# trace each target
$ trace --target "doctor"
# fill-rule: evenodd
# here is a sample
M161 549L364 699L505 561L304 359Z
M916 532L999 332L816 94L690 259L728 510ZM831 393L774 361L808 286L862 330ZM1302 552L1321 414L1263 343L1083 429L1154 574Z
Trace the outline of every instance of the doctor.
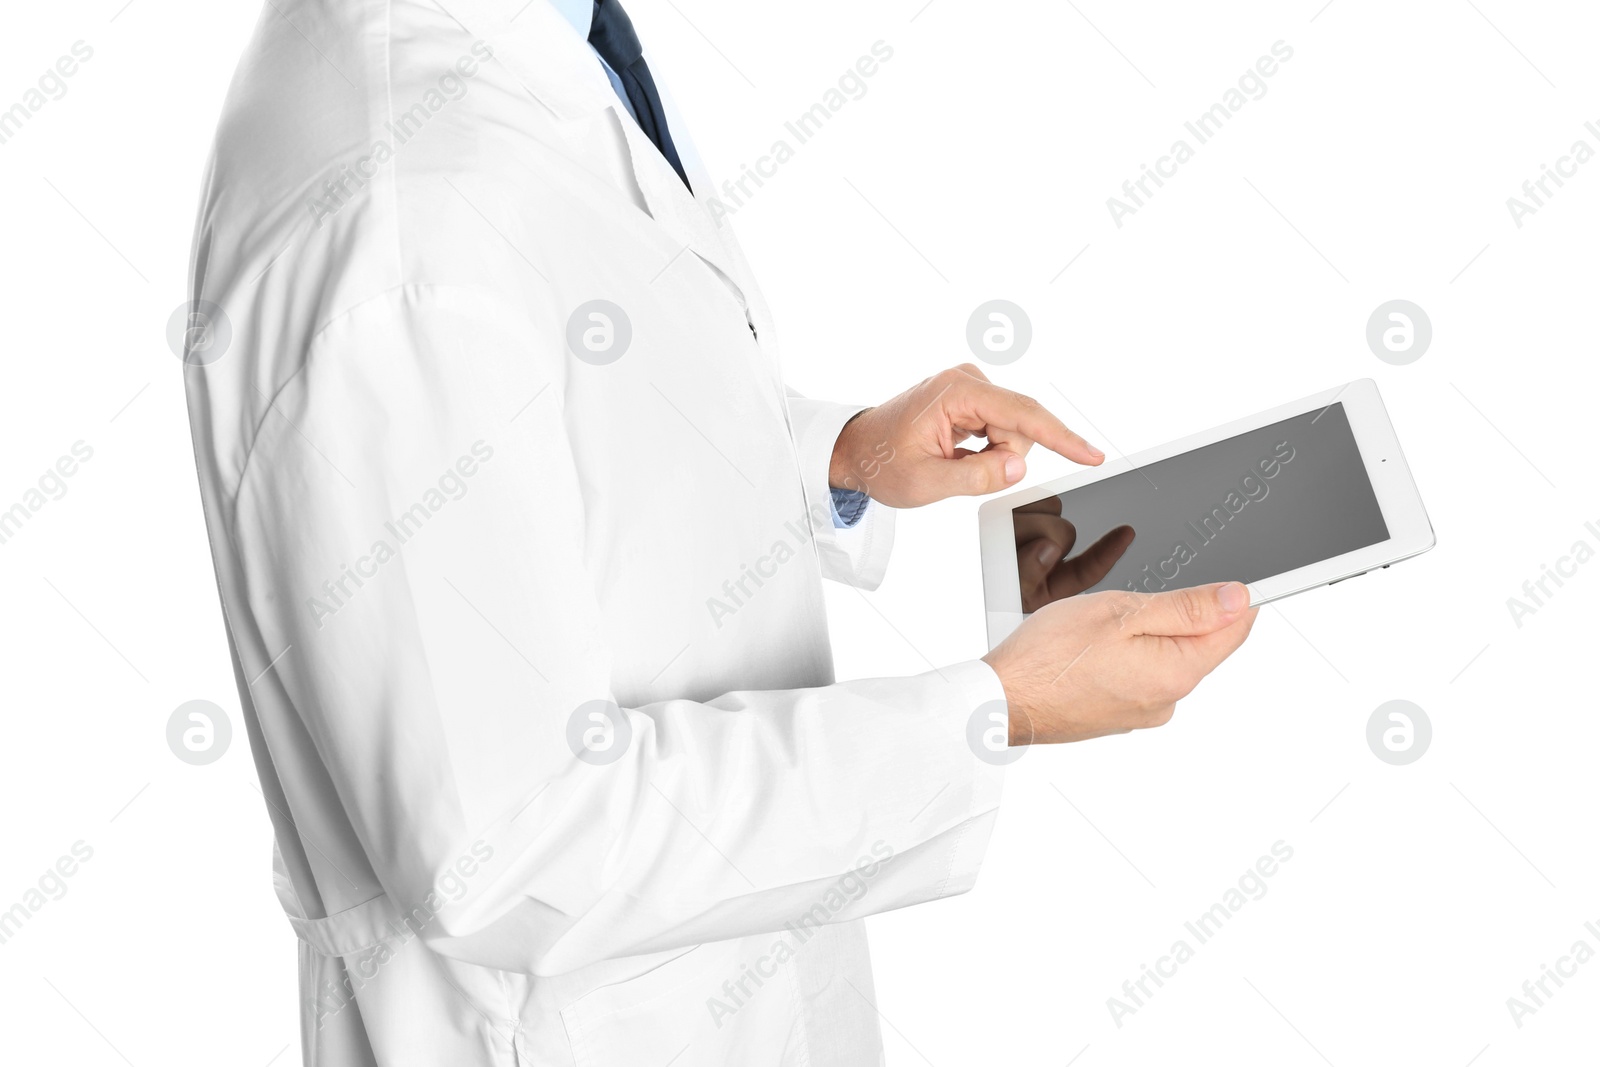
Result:
M246 726L275 834L276 891L299 939L304 1062L312 1067L875 1065L882 1055L862 916L963 892L973 885L999 805L1000 772L968 749L973 711L1003 700L1014 744L1076 740L1165 722L1178 699L1245 638L1252 620L1242 587L1074 597L1043 607L991 655L910 677L834 682L820 584L824 576L872 589L884 573L894 509L1015 484L1035 442L1087 465L1103 457L1034 402L990 383L972 366L941 372L875 409L802 398L782 386L775 326L737 243L694 194L710 187L667 111L615 0L269 0L233 81L216 137L194 241L192 306L212 330L185 353L185 376L204 508ZM1098 567L1092 553L1064 563L1082 579Z

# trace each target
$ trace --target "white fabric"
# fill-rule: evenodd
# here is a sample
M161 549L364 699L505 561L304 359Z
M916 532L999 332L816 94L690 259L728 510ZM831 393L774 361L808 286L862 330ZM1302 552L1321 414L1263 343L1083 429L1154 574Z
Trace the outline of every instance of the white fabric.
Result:
M913 677L833 683L820 577L872 587L882 576L893 530L885 507L849 548L829 523L827 461L839 426L858 408L787 396L777 364L776 331L742 255L624 114L587 46L546 2L451 1L276 0L266 5L224 108L195 235L194 297L222 308L232 335L220 359L185 370L202 496L247 728L277 837L276 886L300 942L306 1065L875 1065L881 1056L862 916L964 891L973 884L999 803L1000 772L972 756L968 716L1004 693L981 660ZM626 309L633 342L616 363L591 366L566 348L568 316L597 297ZM615 701L628 738L614 763L586 763L568 741L573 714L592 701Z

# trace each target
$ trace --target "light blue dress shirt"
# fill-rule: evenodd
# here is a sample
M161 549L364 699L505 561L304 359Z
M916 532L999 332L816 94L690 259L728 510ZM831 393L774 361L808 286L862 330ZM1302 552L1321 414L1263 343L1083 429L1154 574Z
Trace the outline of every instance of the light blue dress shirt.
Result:
M842 529L858 524L871 498L864 492L846 489L831 488L830 508L834 527ZM549 0L559 13L569 22L583 39L588 40L594 9L594 0ZM596 51L596 59L604 71L617 97L629 114L637 122L637 116L617 74ZM687 134L682 131L673 131L674 141L687 141Z

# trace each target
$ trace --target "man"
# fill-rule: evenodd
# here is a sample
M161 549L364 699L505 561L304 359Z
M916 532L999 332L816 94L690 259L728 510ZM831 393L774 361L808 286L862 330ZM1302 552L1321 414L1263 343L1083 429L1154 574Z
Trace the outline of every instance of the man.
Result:
M890 545L892 509L1014 484L1035 441L1085 464L1103 458L1036 403L986 382L973 366L941 373L872 410L809 400L783 390L769 313L731 233L708 213L625 17L611 0L564 14L547 0L270 0L240 67L222 116L195 239L193 304L233 339L185 359L201 489L246 723L275 831L277 890L301 942L303 1060L310 1065L857 1065L881 1060L862 916L971 888L999 804L999 770L973 757L965 733L976 708L1005 701L1013 743L1075 740L1165 722L1175 701L1245 638L1252 618L1239 585L1147 598L1117 594L1066 599L1042 609L990 656L910 677L833 683L820 578L876 585Z

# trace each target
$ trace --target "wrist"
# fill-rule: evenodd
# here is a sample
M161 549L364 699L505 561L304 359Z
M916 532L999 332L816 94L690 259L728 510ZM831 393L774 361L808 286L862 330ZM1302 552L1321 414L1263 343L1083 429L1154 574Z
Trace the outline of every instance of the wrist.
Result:
M830 458L828 480L829 488L859 490L864 488L856 471L855 457L857 453L855 446L858 419L874 409L868 406L852 415L842 426L836 438Z
M1010 672L1004 662L1004 657L991 653L981 658L992 670L999 682L1005 697L1007 709L1008 745L1014 747L1032 744L1034 731L1031 717L1026 710L1014 678L1008 678Z

